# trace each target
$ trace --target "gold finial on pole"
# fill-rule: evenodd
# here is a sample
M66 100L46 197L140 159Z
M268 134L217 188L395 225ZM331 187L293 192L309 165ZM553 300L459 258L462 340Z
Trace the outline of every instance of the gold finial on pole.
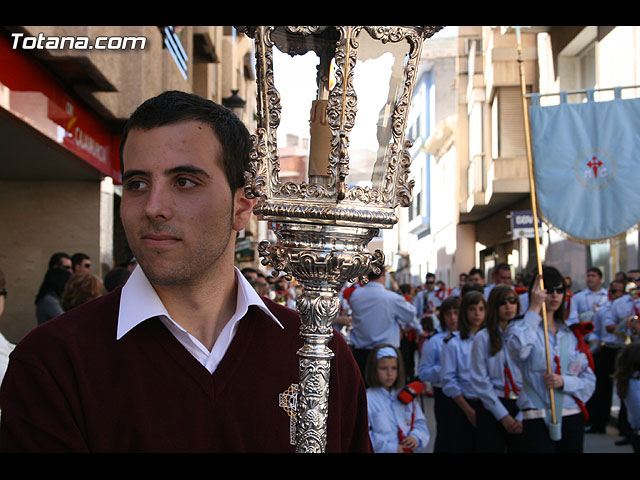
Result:
M514 29L516 33L518 58L521 88L521 94L524 119L525 139L530 185L530 191L532 210L537 265L538 273L540 277L540 288L544 291L544 282L542 276L542 264L540 256L540 244L538 226L537 198L536 194L533 164L533 159L528 108L526 94L526 88L524 62L522 55L522 49L520 33L521 27L515 25ZM545 302L542 305L542 317L543 321L547 369L548 373L552 373L551 360L549 344L548 322ZM552 423L557 424L557 414L555 406L555 397L553 388L549 388L549 392L551 408Z

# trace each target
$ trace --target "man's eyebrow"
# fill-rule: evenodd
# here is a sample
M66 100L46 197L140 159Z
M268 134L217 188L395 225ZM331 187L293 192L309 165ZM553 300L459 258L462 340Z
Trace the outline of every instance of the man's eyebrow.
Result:
M130 170L123 173L122 178L123 183L125 181L131 177L138 175L147 175L147 172L140 170Z
M202 169L198 167L190 165L182 165L164 171L164 175L173 175L179 173L186 173L204 176L208 178L210 177L208 173ZM148 176L149 174L148 172L141 170L130 170L125 172L122 176L122 180L123 182L132 177L137 175Z
M182 165L166 170L165 173L170 175L178 173L187 173L204 176L208 178L210 177L208 173L204 170L198 167L190 165Z

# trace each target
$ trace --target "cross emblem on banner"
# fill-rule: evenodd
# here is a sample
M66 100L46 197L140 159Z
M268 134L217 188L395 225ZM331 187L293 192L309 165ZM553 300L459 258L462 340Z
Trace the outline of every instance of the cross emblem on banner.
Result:
M599 160L598 160L596 156L593 156L591 161L589 161L587 165L593 170L595 178L597 179L598 168L603 165L601 164L603 163Z

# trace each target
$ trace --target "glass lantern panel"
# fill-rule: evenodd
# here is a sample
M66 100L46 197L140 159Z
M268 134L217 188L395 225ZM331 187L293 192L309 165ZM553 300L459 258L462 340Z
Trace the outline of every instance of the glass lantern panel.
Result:
M281 164L280 181L290 180L299 182L304 180L299 178L288 178L292 172L306 176L306 164L297 168L286 164L293 158L307 158L310 138L309 117L312 102L316 97L317 88L316 81L316 68L319 62L318 56L313 52L308 52L304 55L291 56L275 48L273 48L274 84L280 95L281 109L280 124L277 131L278 146Z
M327 27L316 35L287 32L281 26L274 31L273 65L274 85L280 95L281 113L277 135L280 158L280 181L307 182L307 175L314 151L316 158L321 151L324 156L318 168L325 174L331 134L326 119L326 102L331 86L330 68L335 52L335 45L337 34L334 29ZM314 132L313 119L321 113L323 117L321 132ZM320 106L325 107L321 112Z
M379 40L373 39L366 30L362 30L357 37L358 48L356 65L354 71L353 85L357 96L357 110L355 122L349 138L349 173L345 182L350 186L370 187L380 190L384 178L390 147L394 140L392 130L393 111L397 101L403 93L405 68L410 47L408 40L383 43Z

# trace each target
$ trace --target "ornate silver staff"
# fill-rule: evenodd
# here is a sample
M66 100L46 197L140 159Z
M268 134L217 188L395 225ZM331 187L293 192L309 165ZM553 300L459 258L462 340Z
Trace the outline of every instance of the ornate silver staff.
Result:
M332 324L340 310L338 293L346 281L366 282L369 271L379 272L385 256L378 250L370 254L367 246L382 228L391 228L397 221L396 206L410 206L413 182L409 180L410 142L405 141L405 130L423 41L443 27L391 26L241 26L236 28L255 40L257 95L257 132L254 137L245 193L247 197L258 198L254 212L259 219L267 220L277 239L276 245L264 240L258 246L263 265L272 266L275 275L283 271L289 279L295 277L304 287L297 299L297 309L302 321L300 333L304 343L299 351L300 381L296 415L296 451L321 453L325 451L328 407L330 364L333 354L328 345L332 335ZM281 98L274 79L274 47L291 58L312 52L318 59L315 76L317 91L310 104L299 106L310 112L310 142L308 182L281 181L276 131L281 121ZM376 147L350 154L352 134L375 139ZM381 99L377 104L369 98L369 86L384 78L387 93L374 89ZM372 113L365 113L364 107L375 107Z

